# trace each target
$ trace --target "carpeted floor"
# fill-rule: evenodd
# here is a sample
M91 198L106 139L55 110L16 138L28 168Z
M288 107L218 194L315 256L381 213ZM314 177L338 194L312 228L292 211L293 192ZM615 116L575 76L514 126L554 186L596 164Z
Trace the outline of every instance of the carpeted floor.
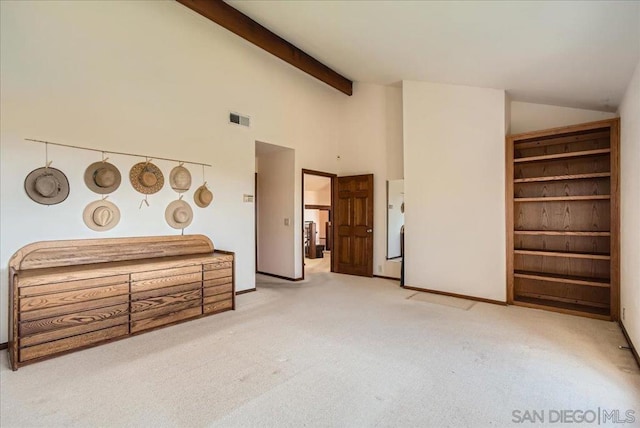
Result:
M617 324L522 308L476 303L468 307L441 300L408 298L416 292L401 289L390 280L353 277L317 272L300 284L259 277L258 291L238 296L238 310L191 322L10 371L4 353L0 375L0 424L4 427L61 426L128 426L357 427L535 426L514 423L513 411L586 410L608 409L635 410L636 421L640 420L640 373L629 351L617 349L624 341Z

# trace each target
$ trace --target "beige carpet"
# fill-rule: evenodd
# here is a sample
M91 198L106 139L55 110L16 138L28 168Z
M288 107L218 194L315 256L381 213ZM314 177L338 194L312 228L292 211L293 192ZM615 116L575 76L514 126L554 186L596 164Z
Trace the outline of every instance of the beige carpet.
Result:
M512 423L512 411L563 409L634 409L640 421L640 373L628 351L617 349L624 341L617 324L522 308L476 303L468 310L406 298L416 292L401 289L392 281L319 273L310 275L305 283L291 283L262 277L258 291L239 296L239 310L191 322L29 366L11 373L4 354L0 374L0 423L3 427L62 426L207 427L386 427L535 426Z
M464 310L469 310L474 306L476 302L471 300L464 299L441 295L429 293L421 292L416 292L407 298L412 300L425 302L433 304L437 304L451 307Z

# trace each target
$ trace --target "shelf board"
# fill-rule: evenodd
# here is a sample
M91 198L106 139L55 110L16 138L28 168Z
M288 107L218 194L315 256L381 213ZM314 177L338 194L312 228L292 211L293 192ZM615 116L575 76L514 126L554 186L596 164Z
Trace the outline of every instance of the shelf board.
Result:
M603 139L610 139L610 134L609 130L601 131L603 130L598 130L595 132L593 131L581 134L568 136L560 136L552 138L541 138L525 141L515 141L514 146L515 150L523 149L543 147L547 146L565 144L578 143L576 142L589 141Z
M608 279L593 278L576 276L565 275L523 271L514 271L514 277L517 278L530 279L569 284L588 286L610 288L610 284Z
M515 230L514 233L516 235L531 235L538 236L536 235L555 236L575 236L598 237L607 237L611 236L611 232L605 231L560 231L538 230Z
M556 296L546 294L523 292L518 292L517 295L519 297L523 297L544 300L549 300L557 302L568 303L570 304L587 306L597 308L607 309L611 306L607 303L597 302L575 299Z
M535 298L521 296L523 297L516 296L514 300L514 305L527 307L531 308L549 310L567 314L584 316L604 320L610 320L611 318L609 308L600 308L582 305Z
M605 149L599 149L593 150L572 152L556 154L549 155L533 156L513 159L515 163L530 162L538 161L559 159L577 157L590 156L606 154L610 154L611 148Z
M522 255L547 256L552 257L577 258L580 259L605 260L610 260L610 255L603 254L581 253L570 252L552 251L530 250L526 250L516 249L513 254Z
M514 202L534 202L557 201L573 201L596 200L607 200L612 197L609 195L584 195L582 196L569 196L547 197L536 197L514 198Z
M514 183L544 182L551 181L578 180L576 179L602 178L611 177L611 172L602 172L600 173L579 174L567 175L562 175L541 177L523 178L518 179L514 179Z

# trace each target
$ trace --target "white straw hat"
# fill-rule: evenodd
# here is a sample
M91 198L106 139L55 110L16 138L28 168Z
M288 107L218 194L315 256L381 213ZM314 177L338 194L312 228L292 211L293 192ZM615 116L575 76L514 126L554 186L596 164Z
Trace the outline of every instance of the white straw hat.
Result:
M190 225L193 219L193 211L190 205L185 201L181 200L177 200L170 203L165 210L165 219L170 226L176 229L183 229Z
M91 229L97 231L106 231L111 229L117 225L120 220L120 212L117 206L111 202L106 200L99 200L92 202L85 207L83 214L83 219L86 225Z

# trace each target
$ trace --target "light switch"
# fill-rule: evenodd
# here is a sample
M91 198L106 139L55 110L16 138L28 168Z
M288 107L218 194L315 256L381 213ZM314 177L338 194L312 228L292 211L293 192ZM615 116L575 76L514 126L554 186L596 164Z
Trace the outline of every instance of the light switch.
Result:
M290 222L290 219L289 218L285 218L284 220L284 224L285 226L289 226Z
M245 194L243 196L243 202L248 203L252 203L254 201L254 197L253 195Z

